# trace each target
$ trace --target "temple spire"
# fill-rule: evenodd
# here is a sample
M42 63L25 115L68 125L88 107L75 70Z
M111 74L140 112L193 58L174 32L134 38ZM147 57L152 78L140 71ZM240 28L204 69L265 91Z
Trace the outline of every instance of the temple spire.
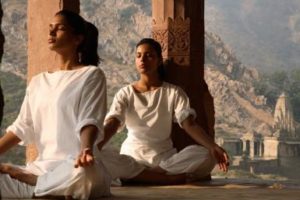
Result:
M292 108L285 93L283 92L279 97L276 104L275 108L274 117L274 123L273 127L283 133L280 133L285 135L279 135L282 137L295 137L295 121L294 121Z

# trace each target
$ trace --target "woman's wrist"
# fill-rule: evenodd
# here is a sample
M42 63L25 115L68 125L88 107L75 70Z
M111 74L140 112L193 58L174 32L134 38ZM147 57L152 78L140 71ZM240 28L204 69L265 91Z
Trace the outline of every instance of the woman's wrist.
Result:
M93 148L91 147L84 147L83 149L82 147L81 154L86 154L93 155Z

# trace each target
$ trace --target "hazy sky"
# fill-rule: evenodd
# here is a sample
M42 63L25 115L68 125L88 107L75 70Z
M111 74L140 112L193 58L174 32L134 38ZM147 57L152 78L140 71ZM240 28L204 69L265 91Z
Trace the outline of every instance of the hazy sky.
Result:
M220 0L206 0L206 8L205 12L206 22L206 30L217 33L233 50L237 55L240 60L244 63L252 65L258 68L271 69L283 69L300 67L300 61L299 57L300 47L300 0Z

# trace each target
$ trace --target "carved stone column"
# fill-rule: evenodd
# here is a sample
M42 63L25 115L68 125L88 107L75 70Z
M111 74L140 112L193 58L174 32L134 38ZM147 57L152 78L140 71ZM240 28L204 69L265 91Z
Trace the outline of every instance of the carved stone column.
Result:
M214 137L214 112L213 99L208 90L207 85L204 80L204 9L204 0L152 0L152 15L153 19L152 28L152 37L161 43L163 50L163 56L166 62L167 81L171 82L182 87L190 98L191 106L196 110L197 116L196 120L211 137ZM181 149L190 144L196 143L175 124L174 123L172 132L174 145L179 149Z
M31 78L31 77L43 71L50 70L56 66L57 62L55 58L55 54L48 49L48 45L47 40L49 29L49 24L53 18L54 14L60 10L65 9L71 10L75 12L79 13L80 0L28 0L27 20L28 20L27 26L28 30L28 82ZM29 161L34 160L36 156L36 152L35 147L31 146L27 148L26 155L26 160Z

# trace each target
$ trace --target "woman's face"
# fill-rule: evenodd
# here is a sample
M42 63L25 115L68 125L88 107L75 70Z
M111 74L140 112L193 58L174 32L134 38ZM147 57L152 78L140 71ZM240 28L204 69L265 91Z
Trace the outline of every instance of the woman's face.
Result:
M66 52L70 51L71 52L75 50L75 52L82 39L77 35L74 34L73 31L72 27L68 25L68 24L64 17L60 15L55 15L51 23L49 25L49 29L48 42L50 50L56 51L59 52Z
M147 75L154 74L158 74L157 69L159 65L160 65L162 61L157 54L157 53L150 44L142 44L137 47L136 52L135 62L137 71L141 74L149 74Z

